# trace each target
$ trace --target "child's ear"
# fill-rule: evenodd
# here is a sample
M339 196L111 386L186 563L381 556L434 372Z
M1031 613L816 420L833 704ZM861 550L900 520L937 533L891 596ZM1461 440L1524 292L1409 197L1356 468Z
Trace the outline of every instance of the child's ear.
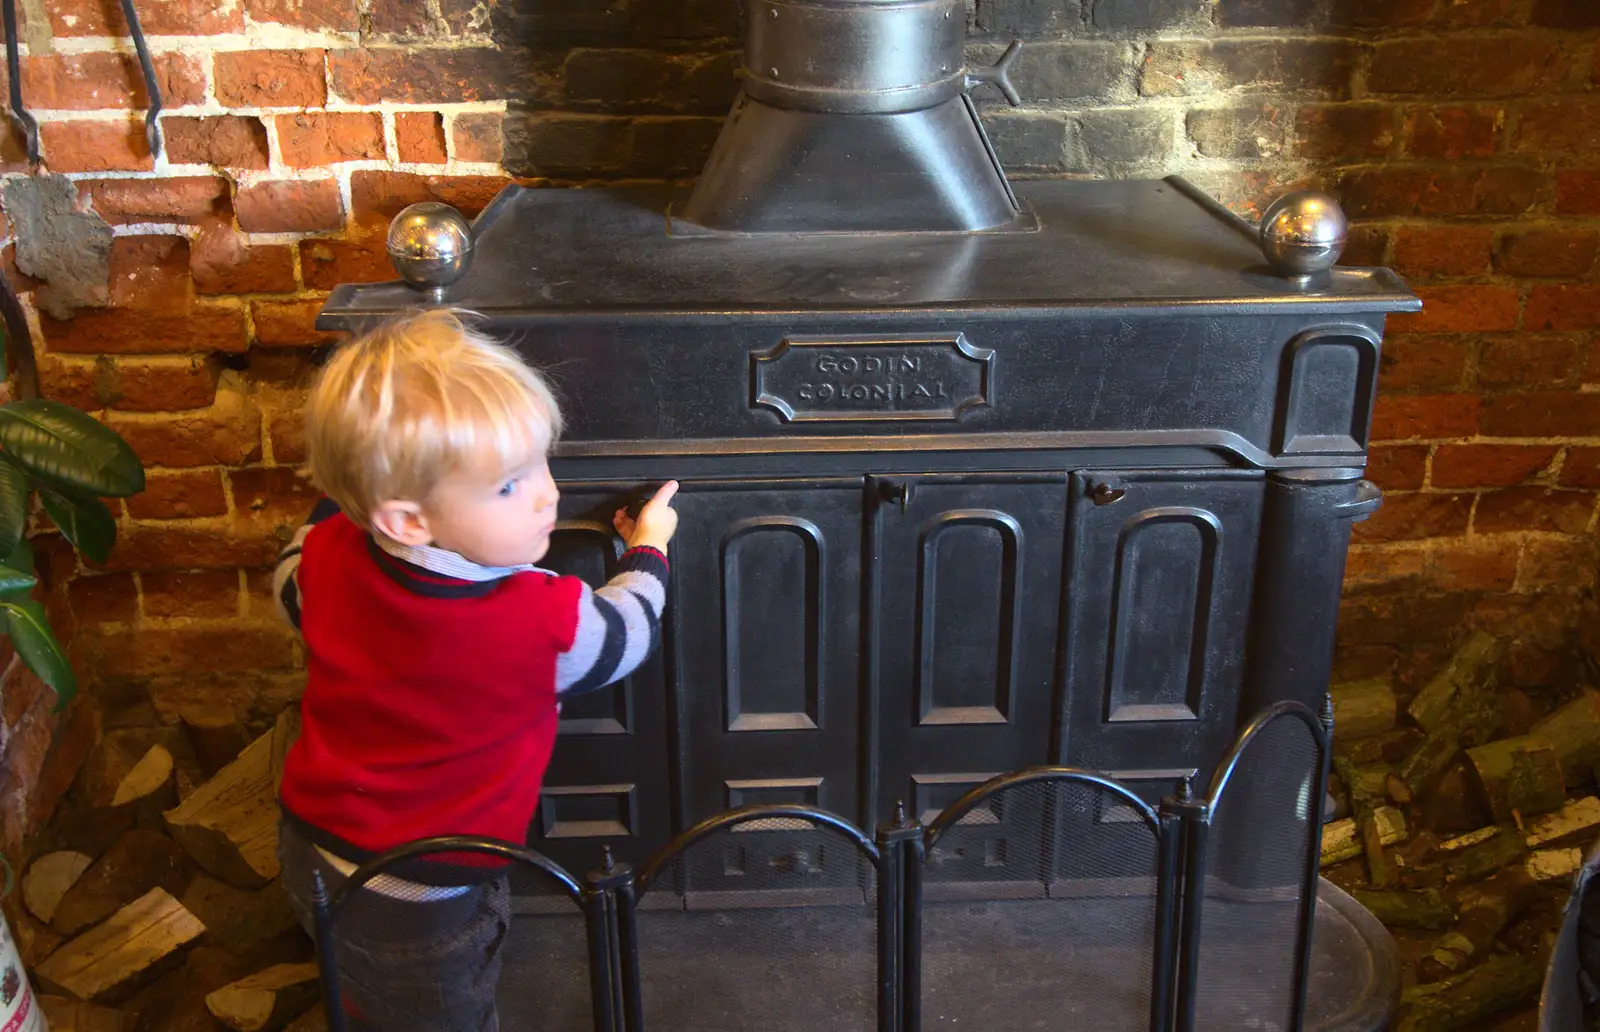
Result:
M399 544L410 546L422 546L432 542L432 534L427 519L418 503L402 500L388 500L377 504L372 513L372 522L375 530Z

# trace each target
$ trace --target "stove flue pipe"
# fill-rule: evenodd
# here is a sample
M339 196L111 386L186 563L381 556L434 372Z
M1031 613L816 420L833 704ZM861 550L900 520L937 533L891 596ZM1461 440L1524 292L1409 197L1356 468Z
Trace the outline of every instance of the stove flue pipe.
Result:
M966 25L964 0L747 0L742 90L675 232L966 232L1029 228L988 141L968 93L976 84L992 83L1015 105L1020 100L1007 75L1018 43L992 68L970 69L965 60Z

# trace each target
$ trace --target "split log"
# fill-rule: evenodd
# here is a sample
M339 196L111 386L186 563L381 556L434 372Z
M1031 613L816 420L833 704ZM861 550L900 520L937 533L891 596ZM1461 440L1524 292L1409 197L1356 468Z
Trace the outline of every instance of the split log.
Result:
M1352 805L1357 805L1361 802L1374 803L1387 797L1388 791L1388 780L1392 773L1388 765L1376 764L1360 765L1340 759L1334 762L1342 783L1350 794Z
M207 996L206 1004L213 1016L236 1032L275 1032L306 1011L319 996L318 967L314 964L286 964L272 967L222 988Z
M287 1026L285 1032L328 1032L328 1027L325 1008L321 1003L310 1008Z
M1417 891L1379 891L1355 889L1351 895L1387 927L1416 928L1435 931L1447 928L1456 920L1455 912L1436 888Z
M1535 724L1531 732L1550 741L1559 755L1564 774L1570 784L1577 784L1591 779L1596 764L1600 762L1600 692L1585 688L1580 696Z
M1406 726L1372 737L1350 740L1338 735L1337 730L1333 745L1334 754L1358 763L1386 763L1392 765L1402 762L1413 750L1424 734L1417 728Z
M1506 649L1505 643L1482 631L1477 631L1455 654L1442 670L1417 693L1407 711L1417 724L1429 733L1445 727L1462 727L1464 722L1477 724L1489 719L1488 715L1469 711L1481 709L1486 703L1498 709L1493 690L1498 683ZM1497 724L1500 717L1497 713L1493 719Z
M40 920L49 924L61 899L93 861L89 856L74 851L57 851L41 857L30 865L22 881L23 899L29 911Z
M280 882L276 881L259 890L244 890L203 873L196 877L181 897L181 902L205 924L214 943L237 954L245 954L258 945L298 926L298 922Z
M1504 830L1500 826L1490 825L1444 841L1438 845L1437 850L1442 854L1451 854L1458 853L1493 839Z
M277 826L279 814L273 781L274 732L267 732L250 745L240 756L165 816L172 835L204 870L243 888L260 888L278 875Z
M81 1000L114 1002L148 980L158 977L169 963L177 961L183 948L205 933L205 927L172 896L157 887L124 908L103 923L59 948L35 970L39 979L47 988L61 990Z
M1461 748L1459 731L1453 727L1445 727L1429 732L1400 765L1396 773L1409 784L1422 784L1431 780L1446 770L1456 758Z
M1336 738L1350 740L1370 737L1391 731L1395 728L1397 704L1395 696L1388 683L1374 679L1331 686L1329 691L1334 709L1334 730Z
M1467 755L1476 785L1495 820L1501 822L1512 820L1515 814L1526 816L1559 809L1566 800L1566 787L1558 752L1548 740L1532 735L1497 741L1468 750Z
M126 1032L220 1032L221 1027L205 1005L205 996L242 977L253 969L228 952L214 947L202 945L189 950L183 965L141 992L123 1007L130 1024Z
M1446 880L1450 883L1472 882L1481 880L1524 858L1528 851L1524 835L1513 825L1504 825L1497 834L1483 842L1466 849L1446 864Z
M1577 848L1537 850L1528 856L1526 863L1526 872L1534 880L1540 882L1555 881L1572 878L1583 865L1583 851Z
M1362 854L1364 847L1356 821L1352 818L1329 824L1324 830L1322 843L1321 866L1327 866L1351 859ZM1390 845L1403 841L1407 834L1404 815L1394 808L1379 806L1372 811L1382 845Z
M179 716L203 774L208 778L214 776L239 756L250 743L250 736L235 708L224 700L183 706L179 711Z
M67 997L51 995L40 995L38 1001L51 1032L122 1032L123 1015L120 1010L95 1005Z
M18 893L0 897L0 912L10 927L17 950L26 969L34 971L61 943L64 939L32 915Z
M1418 987L1405 994L1404 1002L1410 1005L1396 1027L1396 1032L1454 1032L1471 1027L1537 997L1543 979L1542 968L1525 957L1505 955L1491 958L1481 965L1463 974L1434 984Z
M281 785L285 759L289 749L298 738L301 730L301 716L298 702L287 707L278 714L272 734L271 779L274 798Z
M1600 798L1590 796L1568 802L1558 811L1538 816L1526 823L1526 836L1530 849L1551 848L1588 844L1600 835Z
M175 802L175 789L173 785L174 759L170 751L160 744L151 747L140 760L118 784L114 792L110 806L122 807L156 795L173 786L173 800Z
M1417 963L1417 978L1420 983L1437 982L1462 972L1486 956L1495 940L1528 903L1535 893L1535 883L1522 868L1510 868L1463 896L1455 928L1435 942L1429 953Z
M1451 764L1433 785L1432 790L1422 792L1421 821L1426 828L1437 833L1450 835L1473 831L1491 823L1492 818L1473 787L1465 762ZM1406 783L1415 786L1416 782Z
M1413 801L1415 796L1411 786L1397 775L1391 773L1386 776L1387 794L1390 800L1401 806L1408 805Z
M123 835L99 860L95 861L64 895L55 911L51 927L61 935L72 936L116 913L119 909L158 887L175 896L181 895L194 873L192 865L179 846L165 835L135 828Z

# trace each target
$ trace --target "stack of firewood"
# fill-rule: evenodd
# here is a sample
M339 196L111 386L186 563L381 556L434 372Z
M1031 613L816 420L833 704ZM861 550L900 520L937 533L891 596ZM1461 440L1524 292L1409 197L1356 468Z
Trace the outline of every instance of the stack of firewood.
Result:
M1600 800L1594 793L1600 754L1600 693L1588 688L1543 706L1502 681L1507 645L1480 631L1403 706L1389 684L1376 680L1334 685L1335 743L1331 786L1338 818L1323 829L1323 874L1355 895L1395 933L1406 969L1400 1032L1444 1032L1470 1028L1536 1000L1562 907L1587 849L1600 837Z
M52 1032L274 1032L325 1028L311 943L299 927L278 882L276 793L284 753L299 728L296 707L281 715L273 729L253 740L229 711L188 712L177 736L150 745L148 735L108 733L80 774L75 793L44 833L23 875L17 936Z

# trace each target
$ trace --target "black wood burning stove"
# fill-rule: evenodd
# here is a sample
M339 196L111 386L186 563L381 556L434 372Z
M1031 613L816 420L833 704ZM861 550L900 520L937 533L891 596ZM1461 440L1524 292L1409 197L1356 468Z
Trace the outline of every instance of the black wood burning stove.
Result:
M869 829L903 801L912 816L930 816L991 775L1048 762L1104 770L1151 802L1205 782L1235 734L1263 706L1288 699L1322 709L1350 524L1377 507L1378 492L1362 478L1385 314L1420 305L1387 269L1330 269L1338 244L1301 261L1239 220L1180 180L1007 184L966 91L986 80L1011 93L1004 66L974 72L964 67L962 0L748 0L744 90L693 193L507 188L475 223L471 266L459 281L407 268L426 290L404 283L339 287L318 323L339 330L421 303L476 309L559 384L570 423L555 466L565 498L551 566L600 582L619 553L608 514L668 476L683 481L664 649L623 684L569 704L531 844L576 871L595 866L602 845L634 863L695 821L743 804L820 806ZM1006 825L975 837L977 882L1007 864ZM1341 217L1312 203L1283 218L1337 231ZM1255 828L1265 849L1281 829Z

